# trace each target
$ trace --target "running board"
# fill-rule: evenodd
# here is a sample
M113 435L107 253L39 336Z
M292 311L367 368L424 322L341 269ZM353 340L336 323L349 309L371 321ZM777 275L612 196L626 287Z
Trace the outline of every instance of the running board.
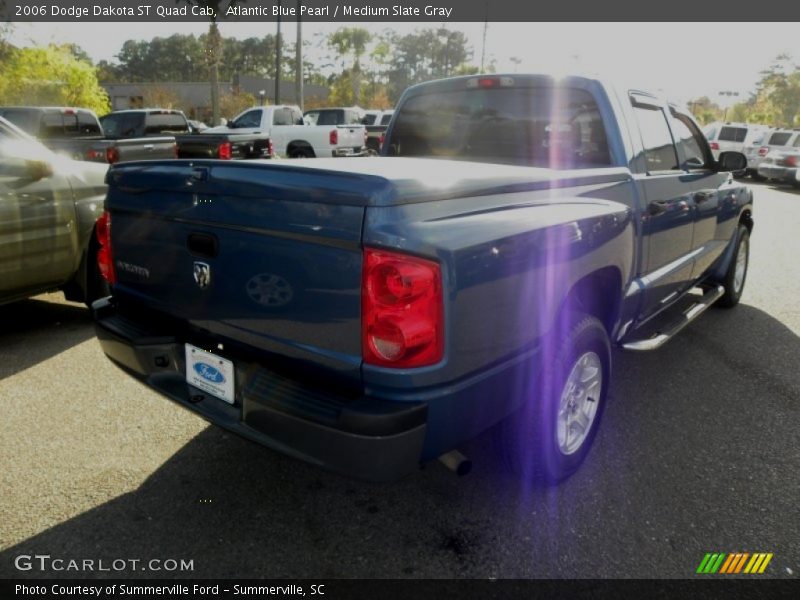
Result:
M623 349L634 351L651 351L659 348L685 327L699 316L708 308L724 295L724 288L718 285L710 288L693 304L683 311L681 315L661 330L657 330L653 335L645 339L629 341L622 344Z

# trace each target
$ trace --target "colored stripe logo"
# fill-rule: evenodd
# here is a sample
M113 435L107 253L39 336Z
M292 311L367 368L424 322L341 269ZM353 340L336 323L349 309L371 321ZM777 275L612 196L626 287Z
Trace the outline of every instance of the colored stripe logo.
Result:
M773 556L773 553L706 553L703 559L696 570L696 574L763 574Z

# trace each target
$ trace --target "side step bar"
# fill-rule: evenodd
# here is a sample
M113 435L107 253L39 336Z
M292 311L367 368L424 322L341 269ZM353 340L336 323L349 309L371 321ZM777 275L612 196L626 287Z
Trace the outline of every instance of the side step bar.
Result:
M693 304L687 309L676 319L663 329L658 331L648 338L639 340L633 340L622 344L623 349L634 351L649 351L657 349L663 345L685 327L699 316L715 302L724 295L724 288L718 285L710 288Z

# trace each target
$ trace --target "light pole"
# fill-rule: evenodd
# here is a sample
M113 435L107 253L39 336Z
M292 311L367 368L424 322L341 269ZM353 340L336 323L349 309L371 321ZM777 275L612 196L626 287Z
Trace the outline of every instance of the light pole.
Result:
M739 93L735 91L726 90L718 92L718 96L724 96L729 98L732 97L738 97ZM727 117L727 113L730 106L726 105L724 109L724 112L722 121L725 122Z
M277 106L280 102L281 64L282 60L281 37L281 0L279 0L278 3L277 30L276 44L275 75L275 103Z

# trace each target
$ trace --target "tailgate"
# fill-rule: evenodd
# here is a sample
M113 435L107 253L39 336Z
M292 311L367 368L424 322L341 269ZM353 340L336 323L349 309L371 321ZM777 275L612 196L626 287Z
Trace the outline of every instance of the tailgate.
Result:
M168 137L136 138L134 139L118 139L113 142L119 153L119 158L117 162L126 162L138 160L150 160L170 158L176 158L176 141L174 137L170 136Z
M232 340L252 349L310 362L358 379L361 359L360 334L361 231L365 201L351 189L358 187L353 177L322 171L309 176L306 170L282 166L271 168L267 162L193 162L173 161L119 165L110 171L107 207L112 217L112 249L118 280L113 292L121 301L167 314L195 330L220 341Z
M352 148L359 149L365 145L365 129L363 125L338 125L338 142L337 147L342 148Z

